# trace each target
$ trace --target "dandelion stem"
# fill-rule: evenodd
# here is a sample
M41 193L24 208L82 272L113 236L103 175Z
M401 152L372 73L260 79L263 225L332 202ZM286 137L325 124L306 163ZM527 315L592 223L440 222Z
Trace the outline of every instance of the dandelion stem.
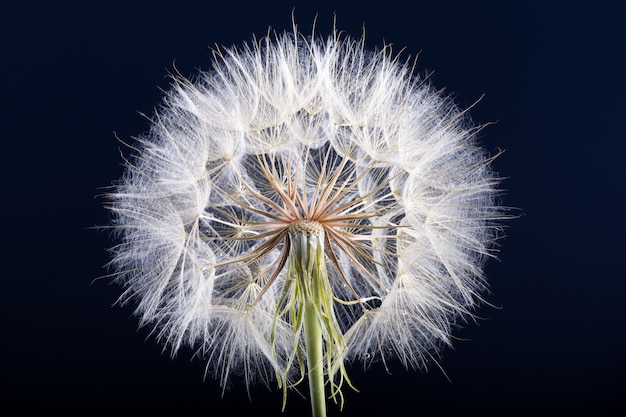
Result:
M291 241L291 251L288 263L290 270L296 280L297 303L301 309L303 330L304 334L311 405L313 417L326 417L326 403L324 374L325 364L324 337L325 330L321 327L326 323L323 307L332 296L325 293L327 278L326 266L324 260L324 234L322 226L316 222L303 221L292 224L289 231Z
M326 405L324 379L324 370L322 334L320 325L316 311L316 307L312 302L307 302L304 307L304 329L307 357L308 378L310 391L312 412L313 417L326 417Z

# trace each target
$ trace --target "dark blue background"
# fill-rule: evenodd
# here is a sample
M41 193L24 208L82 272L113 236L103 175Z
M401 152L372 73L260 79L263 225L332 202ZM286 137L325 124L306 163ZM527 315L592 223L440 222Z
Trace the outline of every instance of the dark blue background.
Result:
M430 1L333 2L243 2L140 1L38 1L3 7L0 23L0 73L2 77L2 299L1 404L48 410L133 410L149 412L196 410L207 415L280 414L281 392L256 387L249 402L243 384L222 394L214 380L203 382L203 364L185 351L172 361L138 324L129 308L112 307L120 291L105 280L92 281L106 272L108 235L89 228L107 222L101 199L93 197L122 173L115 131L122 140L145 131L149 125L137 112L150 113L169 84L166 74L175 66L185 76L210 65L210 46L239 44L272 28L290 29L292 8L302 31L308 33L317 12L317 33L329 34L336 11L338 28L357 38L365 24L368 45L373 48L386 41L409 56L419 54L418 71L435 70L432 80L465 107L485 95L471 113L476 123L498 122L483 131L483 145L492 152L506 151L494 164L506 181L505 204L521 208L524 216L509 223L508 237L502 241L500 261L487 264L492 293L487 299L500 308L484 307L478 313L486 319L457 333L461 340L444 353L442 364L451 382L435 367L427 374L404 370L394 362L390 376L379 365L364 373L358 365L351 371L360 393L348 393L343 416L396 415L513 414L540 411L563 414L624 409L625 337L624 217L626 213L624 44L626 12L620 2L594 1L585 6L564 1L528 2ZM296 394L291 396L284 416L307 415L308 403ZM331 404L329 415L340 415Z

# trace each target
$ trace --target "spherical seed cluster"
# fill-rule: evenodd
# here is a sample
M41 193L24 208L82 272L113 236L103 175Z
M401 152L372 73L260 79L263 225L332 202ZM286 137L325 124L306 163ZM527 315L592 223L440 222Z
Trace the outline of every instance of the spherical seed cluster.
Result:
M154 118L151 131L137 140L136 153L128 159L126 172L109 199L118 236L111 265L124 289L122 301L135 301L142 325L154 326L156 336L175 351L188 344L208 361L208 369L226 384L229 374L243 372L246 382L299 372L293 353L306 348L289 315L283 313L290 289L284 267L289 251L291 225L312 222L323 227L326 262L338 327L343 334L341 358L367 360L397 356L406 366L423 367L443 345L450 343L450 332L459 319L470 314L485 287L482 269L498 234L501 211L496 204L498 178L490 168L490 157L475 144L475 133L465 114L394 57L387 48L376 52L365 51L363 41L342 38L336 33L327 39L305 37L296 31L267 37L246 46L215 52L214 68L191 81L177 77Z

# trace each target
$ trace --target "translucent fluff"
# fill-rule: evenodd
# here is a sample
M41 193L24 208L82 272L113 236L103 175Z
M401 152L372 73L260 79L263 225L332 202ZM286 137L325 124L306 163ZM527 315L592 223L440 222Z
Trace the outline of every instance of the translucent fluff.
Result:
M306 37L295 31L266 37L244 46L215 52L213 68L191 80L177 76L152 120L151 130L136 141L124 175L108 198L118 245L113 246L111 266L123 289L122 302L133 302L142 324L153 328L155 336L174 352L187 345L207 361L207 369L225 385L232 374L244 375L246 382L275 379L287 386L301 379L305 346L298 316L299 303L289 270L295 245L313 243L326 268L320 276L326 286L315 301L321 317L329 317L323 331L328 380L346 377L344 363L353 360L369 361L397 357L407 367L424 368L450 340L451 331L461 320L470 316L486 286L483 273L484 261L491 255L504 213L497 205L497 175L490 169L491 157L475 143L478 128L471 125L466 114L385 49L375 52L364 50L364 42L334 34L328 38ZM312 223L316 231L313 240L302 239L302 227Z

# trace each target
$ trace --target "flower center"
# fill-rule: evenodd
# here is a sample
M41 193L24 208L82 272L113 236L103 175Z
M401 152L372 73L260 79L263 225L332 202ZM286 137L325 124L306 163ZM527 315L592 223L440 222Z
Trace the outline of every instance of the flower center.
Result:
M258 154L248 157L244 162L243 171L233 171L237 190L244 189L244 193L231 193L226 189L227 200L211 206L208 229L221 253L217 265L217 278L248 275L248 269L255 269L254 282L259 288L258 293L246 291L243 305L257 306L280 276L286 276L284 269L290 260L300 259L299 265L307 265L313 253L322 258L319 262L329 266L329 281L334 293L328 297L330 302L337 301L348 314L356 316L378 304L378 295L388 293L397 262L395 257L397 230L403 217L396 195L392 191L390 183L398 174L383 166L371 166L357 156L357 152L349 149L339 152L327 143L318 149L305 148L295 156L292 152Z
M292 223L289 228L290 235L303 235L310 236L314 235L318 236L322 236L324 230L323 226L319 222L310 220L304 220L298 221Z

